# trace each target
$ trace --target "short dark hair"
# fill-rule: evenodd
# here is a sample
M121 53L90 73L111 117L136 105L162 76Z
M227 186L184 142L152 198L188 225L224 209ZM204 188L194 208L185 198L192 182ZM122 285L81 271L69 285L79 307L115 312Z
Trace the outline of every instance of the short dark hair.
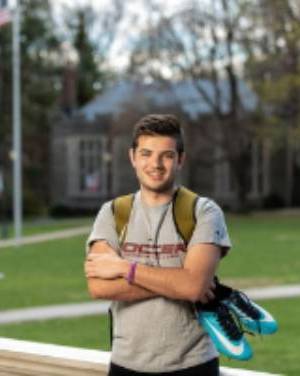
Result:
M142 118L135 124L133 132L132 144L132 148L135 150L138 144L138 138L144 135L157 136L155 135L164 136L168 136L174 138L176 141L176 148L179 155L184 152L184 135L182 127L180 121L174 115L170 114L148 114Z

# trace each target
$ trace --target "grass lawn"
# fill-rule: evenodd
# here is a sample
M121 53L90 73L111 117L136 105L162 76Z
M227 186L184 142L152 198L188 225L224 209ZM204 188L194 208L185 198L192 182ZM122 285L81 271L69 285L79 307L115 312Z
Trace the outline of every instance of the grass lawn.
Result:
M254 356L250 361L244 362L234 361L221 357L221 365L236 368L242 368L282 374L292 376L300 376L299 354L300 342L300 330L299 326L300 308L300 299L285 299L283 300L271 300L260 303L271 312L275 316L279 323L280 329L276 335L260 337L248 337L254 351ZM105 350L109 350L109 326L107 316L92 316L88 317L72 319L52 320L41 322L0 326L0 336L66 345L73 346Z
M4 273L4 279L0 279L1 309L5 309L63 303L71 303L89 300L83 270L85 235L71 238L13 248L0 249L0 272ZM300 283L300 259L299 255L300 245L300 216L269 215L253 215L246 217L228 216L228 226L234 247L228 256L222 261L218 275L225 281L236 287L245 287L289 283ZM280 325L280 332L272 337L250 338L255 352L254 360L244 363L222 359L222 364L227 366L262 370L294 376L300 375L300 368L298 364L300 341L300 299L269 300L262 304L274 314ZM60 320L0 326L0 335L9 337L93 348L108 349L108 325L104 317L87 317L79 319Z
M108 315L101 315L97 316L88 316L80 318L58 319L43 321L38 321L29 323L2 325L0 325L0 337L6 337L24 340L30 340L40 342L87 348L108 351L110 350L109 329L109 324Z
M78 236L67 239L58 240L23 246L16 248L12 247L5 249L0 249L0 271L5 274L5 278L0 280L1 298L1 309L55 304L60 303L76 302L89 300L83 270L85 236Z
M292 283L300 283L300 259L299 255L300 247L300 216L295 216L264 214L266 215L234 216L228 216L228 228L233 243L233 247L228 256L224 258L220 265L219 275L233 285L240 287L244 287Z
M57 219L44 217L46 218L26 219L23 224L23 235L33 235L37 234L44 233L72 228L82 226L88 226L92 225L93 220L94 219L90 217L62 218ZM11 222L7 224L7 234L8 238L12 238L14 235L14 230L13 225ZM1 235L2 233L2 229L3 223L0 223Z
M89 299L86 289L86 285L83 273L83 268L85 236L76 237L23 246L16 248L12 247L0 250L0 272L5 273L5 279L0 279L1 299L1 309L83 301ZM244 217L228 216L228 225L234 247L227 257L222 261L218 275L224 280L236 287L279 284L284 283L300 283L300 259L299 255L300 245L300 217L269 216L254 216Z

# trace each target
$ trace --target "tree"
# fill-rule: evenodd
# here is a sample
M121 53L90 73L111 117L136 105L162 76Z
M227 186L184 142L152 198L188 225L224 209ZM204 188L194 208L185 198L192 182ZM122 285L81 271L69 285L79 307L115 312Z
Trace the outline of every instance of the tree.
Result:
M283 178L285 182L285 193L284 198L286 206L290 206L294 202L298 200L294 178L296 169L295 164L296 151L300 138L300 47L299 43L300 33L300 11L299 2L292 0L256 0L251 9L252 25L251 33L255 47L256 55L252 55L246 67L246 71L248 76L254 84L263 101L268 105L269 110L265 122L269 129L277 133L277 146L285 149L285 174ZM255 29L260 31L259 35Z
M59 62L58 57L59 41L54 32L55 28L51 13L50 3L46 0L22 0L20 3L21 11L21 92L22 102L23 158L24 207L26 212L41 210L47 202L49 170L49 142L50 114L56 104L59 92L57 85L59 78ZM3 110L2 115L1 140L2 162L5 167L5 172L7 191L11 191L10 187L11 163L9 158L11 147L11 126L12 122L11 115L12 100L11 79L12 75L11 56L11 27L7 25L6 29L1 29L2 51L1 67L2 71L2 96L1 101Z
M11 115L9 110L11 107L11 86L8 87L10 81L10 77L9 75L11 72L6 62L11 60L11 50L10 46L11 36L10 27L8 23L0 28L0 171L2 183L2 191L0 197L0 214L1 222L3 222L2 232L3 236L6 236L6 231L5 220L9 205L6 204L9 199L8 173L10 169L9 166L9 152L11 145L11 139L9 133L9 127L11 120Z
M137 74L167 81L174 80L188 80L199 93L199 101L204 102L210 110L210 130L198 124L198 128L202 130L203 134L218 151L218 156L212 162L228 161L237 191L237 210L243 210L247 205L247 194L250 188L250 169L244 167L249 162L251 143L256 133L255 116L249 115L249 109L240 79L240 75L242 63L241 54L241 44L247 31L244 14L248 5L248 1L238 0L216 0L209 2L209 6L203 6L202 2L194 1L185 2L186 6L171 14L165 13L153 2L149 13L157 16L149 18L147 25L132 54L130 71ZM200 123L198 118L195 123Z
M78 59L76 70L77 74L77 106L79 107L83 105L93 98L102 90L108 80L112 79L113 74L107 63L110 50L117 32L117 28L123 14L123 3L118 0L114 0L109 6L101 10L100 15L92 8L88 6L84 6L76 8L67 8L67 23L71 36L73 47L77 53Z
M76 96L76 102L79 107L83 105L95 96L96 91L97 92L95 84L100 80L100 73L97 65L96 56L96 48L90 39L90 36L88 30L94 21L94 16L91 8L87 7L83 8L77 8L71 13L76 13L71 15L72 23L70 26L72 33L73 44L78 56L78 62L76 70L77 81Z

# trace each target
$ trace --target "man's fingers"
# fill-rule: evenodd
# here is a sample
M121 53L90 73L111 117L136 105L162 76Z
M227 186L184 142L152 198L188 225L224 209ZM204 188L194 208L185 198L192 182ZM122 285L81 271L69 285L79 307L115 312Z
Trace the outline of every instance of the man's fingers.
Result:
M212 290L208 290L208 292L206 294L207 299L209 300L213 300L215 297L215 295Z
M97 276L95 268L94 268L91 266L87 266L85 269L85 274L87 278L91 277L95 277Z
M89 261L94 261L92 260L98 259L104 256L101 254L93 253L89 253L86 259Z

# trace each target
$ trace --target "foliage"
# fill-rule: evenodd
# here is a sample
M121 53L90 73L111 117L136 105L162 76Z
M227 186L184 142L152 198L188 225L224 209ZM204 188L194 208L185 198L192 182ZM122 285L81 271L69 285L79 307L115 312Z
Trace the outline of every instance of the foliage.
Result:
M241 208L247 207L247 194L250 190L251 177L250 172L251 158L251 145L258 142L262 148L267 144L272 153L276 153L279 148L285 150L285 175L282 179L285 183L285 205L291 205L294 186L293 178L296 174L296 150L299 144L299 58L300 10L297 2L293 0L228 0L206 1L204 6L202 1L186 1L175 9L165 11L163 6L154 0L147 3L148 17L141 32L137 37L131 57L129 72L142 78L161 79L166 82L177 80L187 80L193 84L199 95L199 101L205 104L210 110L210 121L205 117L199 116L194 122L198 130L202 130L201 136L212 144L216 153L211 153L213 164L228 162L233 177ZM250 93L243 94L240 88L240 81L244 82L256 95L256 100L252 109L245 105L251 101ZM228 85L225 96L221 89L225 81ZM200 151L195 149L194 154L200 155ZM201 85L208 80L211 85Z
M251 106L251 101L255 102L250 93L246 93L240 75L240 67L242 63L241 52L241 41L246 31L244 22L245 3L239 0L225 1L220 0L210 3L209 7L203 7L199 1L189 1L179 10L170 14L165 14L152 3L152 16L155 12L159 14L156 18L150 16L141 36L132 54L130 72L149 76L167 81L172 80L183 80L189 82L198 93L199 107L203 102L208 107L211 121L206 121L199 115L197 119L192 119L198 131L202 131L202 136L210 143L213 150L210 154L212 163L222 163L226 161L230 166L238 195L238 209L245 209L247 194L250 189L250 179L249 170L244 167L249 163L251 144L255 138L258 124L255 116L255 104ZM194 150L194 154L199 154L200 150Z
M70 17L69 27L72 34L72 42L78 57L78 61L76 65L76 79L77 83L76 92L76 104L79 108L94 97L97 91L96 88L97 82L100 82L101 75L97 65L96 54L96 47L90 39L90 35L88 31L92 26L95 21L95 16L92 9L89 6L84 8L76 8L70 11L69 17Z
M47 201L49 167L48 163L49 153L49 143L50 115L56 103L58 95L57 84L59 76L58 52L59 48L59 41L56 34L49 1L39 0L22 0L20 4L21 10L21 85L23 156L23 172L24 189L30 196L34 195L39 202L42 210ZM6 189L8 193L11 189L10 175L11 163L9 159L11 146L12 98L11 79L12 75L11 54L11 25L7 25L0 33L3 43L2 47L3 61L2 65L4 81L3 79L1 103L3 99L3 139L1 139L2 153L0 163L5 167ZM30 208L26 206L25 211Z
M285 150L285 170L286 174L285 205L290 206L295 200L297 194L294 187L294 178L299 172L296 161L300 138L300 113L299 109L300 89L300 50L299 46L300 26L300 9L298 3L293 0L256 0L249 9L251 16L251 23L247 45L255 45L255 54L249 54L246 66L246 73L265 105L263 109L267 114L264 121L265 126L272 130L275 137L274 146ZM282 136L278 139L278 127Z
M95 97L95 95L102 91L108 81L114 77L107 61L114 40L116 36L118 26L123 14L123 3L118 0L113 0L109 6L98 13L91 6L65 7L66 11L65 22L69 31L72 45L77 55L76 70L76 80L77 84L76 91L76 105L80 107Z
M26 214L45 213L50 197L50 127L56 120L63 104L62 83L64 74L69 68L70 51L65 51L66 42L72 44L78 55L78 64L71 68L75 70L74 79L75 83L74 88L77 97L72 110L77 106L83 105L102 89L106 81L112 77L107 61L109 51L117 29L118 23L122 15L122 4L117 0L113 1L105 12L99 18L92 8L82 7L65 8L65 19L64 27L69 27L69 33L66 37L68 41L63 41L62 33L53 20L52 8L53 4L48 0L20 0L21 14L21 67L22 137L23 151L22 155L23 171L24 209ZM5 211L11 212L12 173L11 153L12 135L12 94L11 35L12 25L8 24L0 29L0 138L1 142L0 155L0 166L5 178ZM96 21L101 27L100 37L96 43L92 41Z

